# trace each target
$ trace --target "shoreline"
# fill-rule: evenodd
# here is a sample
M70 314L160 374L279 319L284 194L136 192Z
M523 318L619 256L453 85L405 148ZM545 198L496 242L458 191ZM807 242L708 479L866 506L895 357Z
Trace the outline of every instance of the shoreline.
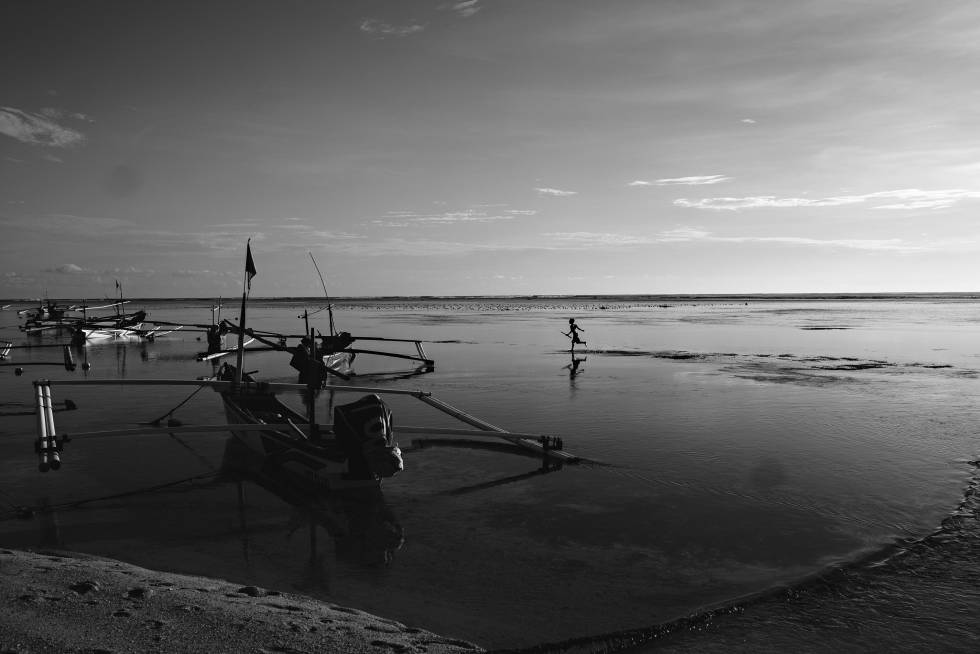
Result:
M249 652L343 652L351 654L424 651L431 654L478 654L486 650L476 644L442 636L362 611L299 595L205 577L155 571L108 558L61 550L17 550L0 547L0 651L30 653L79 651L84 652L198 652L215 654Z

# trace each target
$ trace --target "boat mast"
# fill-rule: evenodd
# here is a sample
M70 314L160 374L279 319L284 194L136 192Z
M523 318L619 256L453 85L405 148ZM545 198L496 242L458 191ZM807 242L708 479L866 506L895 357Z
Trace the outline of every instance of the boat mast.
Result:
M245 273L243 281L243 289L240 313L236 367L235 380L235 387L240 386L243 374L244 343L246 318L246 306L248 294L250 290L250 283L256 272L250 249L250 239L247 240Z

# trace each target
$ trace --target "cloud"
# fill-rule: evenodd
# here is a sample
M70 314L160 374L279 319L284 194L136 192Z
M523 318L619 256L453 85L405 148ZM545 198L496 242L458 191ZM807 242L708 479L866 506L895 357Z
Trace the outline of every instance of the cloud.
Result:
M0 107L0 133L11 137L28 144L62 148L76 145L84 142L85 136L79 132L58 124L55 120L42 114L30 114L11 107Z
M579 194L577 191L571 191L552 188L536 188L534 190L541 196L565 197Z
M465 18L469 18L479 12L482 8L479 4L480 0L462 0L448 5L448 9Z
M436 214L424 214L408 211L392 211L387 213L384 218L373 220L372 223L389 227L405 227L413 225L436 224L486 223L513 220L517 217L535 215L536 210L506 210L502 212L489 212L474 208L455 211L448 211ZM502 205L480 205L490 208L496 208Z
M78 265L70 263L67 263L52 269L46 269L45 272L50 272L60 274L71 275L80 274L86 271Z
M635 187L661 186L680 185L708 185L731 181L734 178L723 175L706 175L704 176L691 176L675 178L663 178L652 181L636 180L628 184L628 186Z
M360 26L360 31L370 34L379 38L394 37L404 37L424 30L425 26L414 22L401 25L395 25L371 18L363 20Z
M678 227L649 236L615 233L593 232L557 232L543 235L556 243L550 249L593 249L600 248L613 249L627 247L681 243L765 244L821 248L841 248L871 251L889 251L906 253L945 249L944 243L911 244L898 239L822 239L793 236L719 236L698 227Z
M901 189L897 190L875 192L861 195L837 196L813 199L805 198L766 196L728 197L705 198L697 200L682 198L675 200L673 204L679 207L713 210L728 210L735 211L743 209L772 208L823 207L873 203L879 200L899 200L871 207L875 209L933 209L950 207L959 200L980 198L980 191L953 189L926 191L915 189Z
M740 121L741 122L747 124L756 124L757 122L756 120L749 118L745 118Z
M554 232L543 234L547 238L568 244L577 244L585 247L608 246L626 246L652 244L657 240L646 237L632 235L611 233L583 232Z
M836 206L860 203L862 199L845 197L817 199L795 198L778 198L774 196L753 196L740 198L732 197L722 197L693 200L682 198L675 200L673 204L680 207L715 210L736 210L754 208L782 208Z
M660 242L678 242L704 239L709 237L710 233L699 228L687 227L681 227L661 232L657 239Z
M717 236L700 228L682 227L662 232L655 238L659 242L696 242L781 244L785 245L856 249L862 250L908 252L922 251L934 248L931 246L913 245L894 238L890 239L821 239L792 236Z
M179 269L169 274L176 277L203 278L222 278L229 277L236 278L240 276L240 271L213 271L208 269L202 270Z

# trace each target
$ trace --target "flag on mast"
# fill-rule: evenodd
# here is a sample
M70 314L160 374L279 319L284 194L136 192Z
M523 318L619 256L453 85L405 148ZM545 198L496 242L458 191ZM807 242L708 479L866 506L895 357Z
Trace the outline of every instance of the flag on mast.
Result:
M247 279L247 286L250 291L252 277L253 278L256 274L256 270L250 248L250 240L247 244L246 263L245 268Z

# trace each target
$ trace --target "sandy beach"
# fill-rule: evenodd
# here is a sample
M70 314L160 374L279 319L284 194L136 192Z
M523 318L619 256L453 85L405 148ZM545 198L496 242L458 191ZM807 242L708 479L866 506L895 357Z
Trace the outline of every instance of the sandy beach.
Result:
M89 653L149 652L214 653L269 652L309 653L316 652L375 653L386 652L426 652L432 654L478 653L485 650L474 644L444 637L361 611L292 594L210 578L159 572L112 560L77 553L51 550L34 552L0 549L0 653L84 652Z

